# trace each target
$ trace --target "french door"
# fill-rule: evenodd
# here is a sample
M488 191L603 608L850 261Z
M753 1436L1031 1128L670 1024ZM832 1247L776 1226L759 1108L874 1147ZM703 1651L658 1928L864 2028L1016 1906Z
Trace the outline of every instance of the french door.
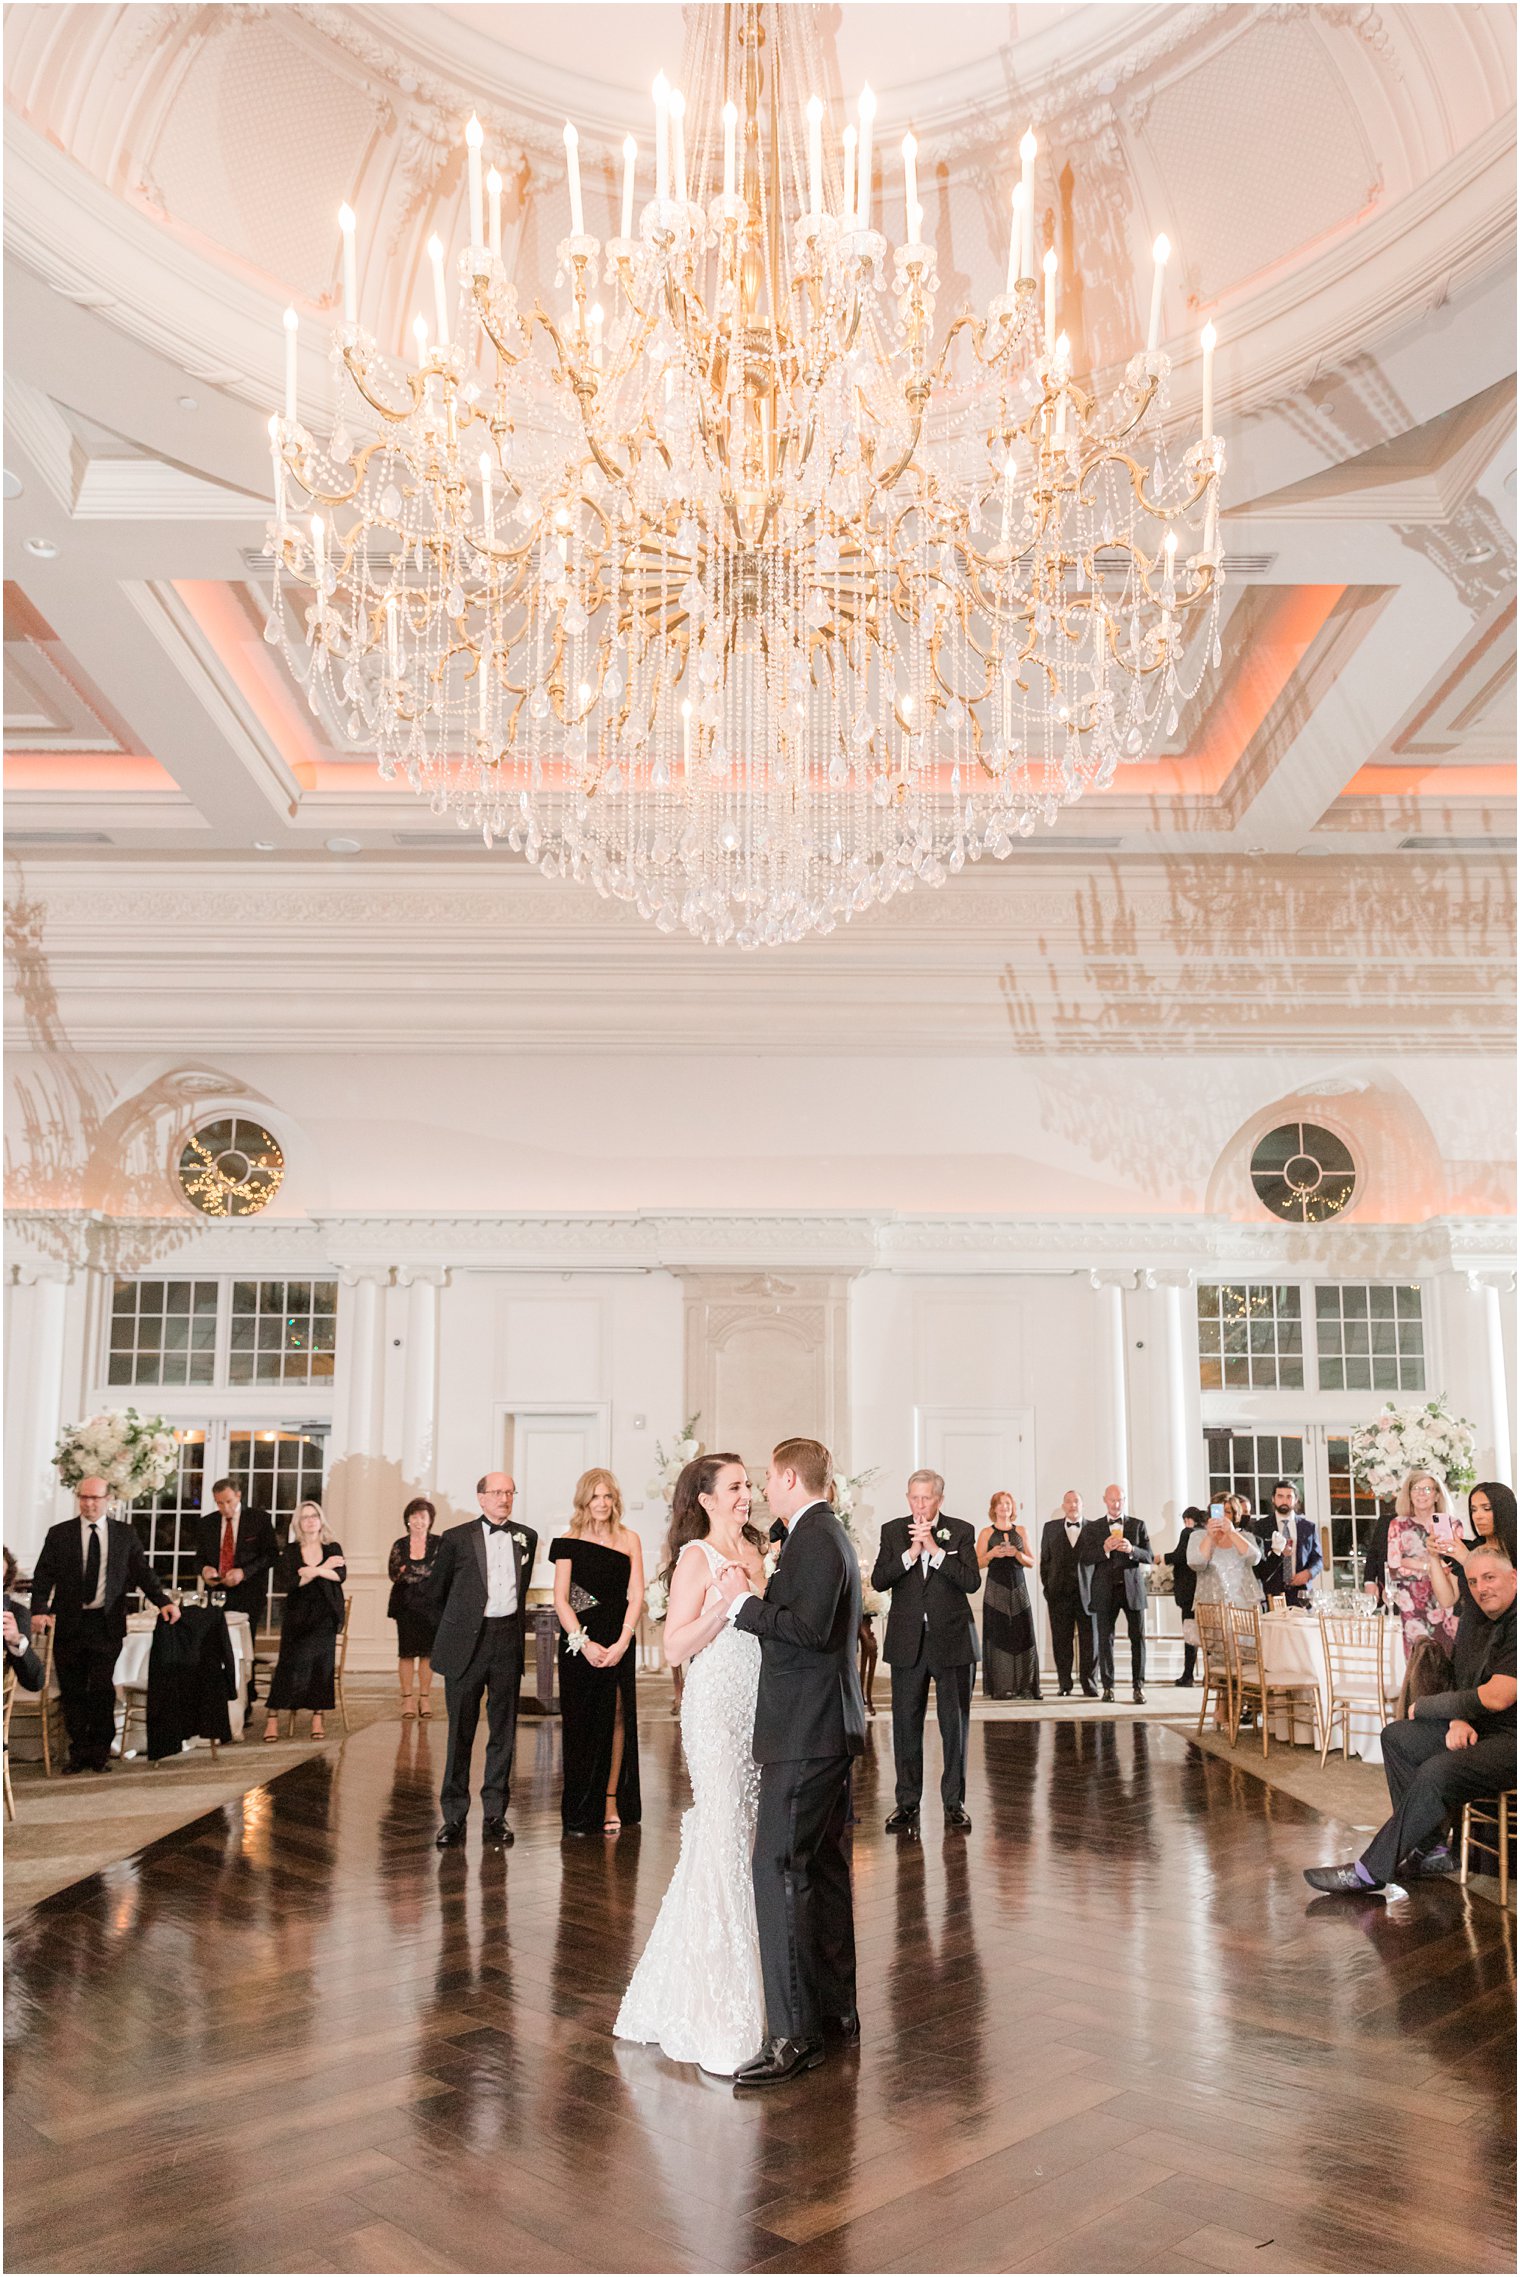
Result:
M1305 1511L1319 1532L1329 1578L1340 1589L1360 1586L1371 1530L1392 1505L1382 1504L1351 1474L1350 1443L1354 1426L1316 1423L1263 1430L1254 1424L1209 1426L1205 1429L1210 1501L1231 1493L1244 1493L1257 1513L1269 1507L1272 1485L1281 1476L1297 1487Z
M200 1517L212 1508L211 1483L225 1475L239 1483L245 1503L269 1511L282 1548L295 1506L304 1499L322 1500L328 1424L261 1424L214 1419L193 1423L176 1422L180 1446L177 1473L160 1494L134 1504L130 1514L156 1573L170 1586L188 1590L197 1587L196 1541ZM281 1604L271 1578L266 1604L266 1625L278 1628Z

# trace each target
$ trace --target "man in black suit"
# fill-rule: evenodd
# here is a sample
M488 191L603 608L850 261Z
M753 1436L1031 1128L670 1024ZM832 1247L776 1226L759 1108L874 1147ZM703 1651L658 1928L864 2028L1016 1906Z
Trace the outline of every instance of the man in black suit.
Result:
M515 1836L506 1823L519 1696L525 1658L526 1601L536 1558L536 1533L510 1524L516 1488L508 1473L487 1473L476 1484L481 1517L447 1530L441 1537L428 1594L439 1618L432 1654L432 1668L444 1677L448 1718L448 1747L441 1793L443 1820L435 1842L443 1850L463 1843L470 1802L470 1765L483 1695L487 1697L488 1737L481 1794L486 1844L510 1848Z
M1048 1520L1042 1532L1038 1570L1049 1616L1053 1656L1061 1696L1072 1695L1073 1643L1077 1645L1082 1693L1095 1699L1093 1626L1083 1605L1077 1547L1083 1527L1082 1496L1074 1489L1064 1494L1061 1515Z
M34 1570L31 1605L33 1634L55 1628L54 1662L70 1749L66 1772L107 1771L115 1732L114 1667L126 1632L128 1592L139 1589L170 1623L179 1619L179 1609L148 1561L132 1525L106 1516L110 1492L104 1479L86 1478L76 1488L77 1516L48 1530Z
M268 1514L257 1507L243 1507L241 1489L232 1478L221 1478L211 1488L215 1510L203 1512L199 1522L196 1555L201 1582L224 1590L226 1610L244 1613L249 1620L251 1641L255 1639L266 1609L268 1576L278 1553L274 1525ZM256 1697L252 1655L250 1651L247 1701L251 1707Z
M1078 1558L1086 1573L1095 1652L1104 1702L1114 1702L1114 1636L1121 1612L1129 1630L1134 1702L1144 1703L1146 1570L1155 1560L1144 1523L1124 1514L1124 1488L1114 1483L1104 1491L1105 1519L1086 1522L1079 1539Z
M943 1758L941 1791L947 1829L968 1834L972 1825L964 1803L971 1692L978 1647L968 1599L981 1587L974 1527L942 1513L944 1482L939 1473L921 1469L910 1476L907 1489L910 1515L884 1524L872 1579L875 1589L892 1593L883 1652L891 1672L896 1806L885 1825L888 1832L918 1835L923 1777L923 1733L930 1683L933 1679Z
M856 1660L862 1588L857 1557L826 1495L833 1466L828 1450L812 1438L793 1438L775 1447L765 1482L766 1502L788 1533L765 1597L751 1593L741 1570L729 1568L718 1581L733 1624L760 1639L761 1663L755 1714L754 1755L762 1773L752 1869L767 2018L766 2043L733 2077L736 2093L780 2083L824 2061L826 2034L850 2043L859 2040L853 1914L847 1837L852 1759L864 1750L865 1716Z
M1290 1481L1279 1479L1272 1490L1271 1510L1249 1520L1248 1530L1262 1543L1263 1559L1256 1575L1267 1598L1284 1596L1289 1604L1307 1606L1311 1584L1323 1571L1323 1554L1314 1524L1300 1513L1297 1491Z

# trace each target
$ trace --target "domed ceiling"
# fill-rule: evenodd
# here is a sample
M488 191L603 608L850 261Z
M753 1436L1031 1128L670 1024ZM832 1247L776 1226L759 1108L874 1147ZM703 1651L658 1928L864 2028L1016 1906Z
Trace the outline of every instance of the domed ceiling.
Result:
M1126 854L1336 855L1512 843L1514 634L1514 11L1494 6L980 5L940 1L821 9L818 65L835 132L863 79L878 89L879 196L901 200L899 139L912 126L944 321L1001 289L1017 138L1032 121L1042 142L1039 209L1063 256L1078 369L1113 366L1140 340L1154 234L1173 240L1163 319L1178 423L1197 418L1199 328L1217 324L1229 607L1223 667L1159 758L1061 818L1058 842ZM361 320L397 350L426 281L426 239L464 243L464 121L477 110L506 183L504 249L523 301L555 302L554 249L566 231L563 120L578 124L589 230L609 233L624 133L649 146L654 73L677 75L697 10L664 5L323 5L16 6L7 11L7 429L6 790L13 843L176 855L321 854L332 838L372 858L486 859L302 706L262 645L268 415L280 392L282 306L300 309L302 407L320 419L339 281L338 203L357 209Z

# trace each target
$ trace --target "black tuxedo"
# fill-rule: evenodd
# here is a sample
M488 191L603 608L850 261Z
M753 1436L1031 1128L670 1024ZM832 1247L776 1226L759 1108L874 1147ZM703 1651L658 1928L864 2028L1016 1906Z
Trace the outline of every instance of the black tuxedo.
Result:
M506 1521L516 1578L517 1604L515 1614L487 1619L488 1579L485 1521L480 1516L442 1533L427 1590L428 1603L439 1614L431 1665L445 1680L449 1735L441 1798L444 1820L457 1823L469 1815L470 1765L482 1698L487 1695L488 1737L481 1796L486 1817L504 1817L508 1805L518 1703L525 1657L526 1601L536 1554L536 1533Z
M1146 1599L1145 1569L1155 1561L1144 1523L1127 1515L1121 1520L1127 1548L1110 1556L1105 1547L1110 1531L1108 1515L1085 1522L1076 1553L1087 1579L1089 1605L1099 1679L1105 1691L1111 1691L1114 1683L1114 1634L1121 1612L1129 1631L1133 1687L1142 1688L1145 1672L1144 1622Z
M850 1813L850 1764L865 1745L865 1715L856 1659L862 1585L856 1554L829 1504L819 1501L795 1515L765 1597L746 1596L733 1616L736 1626L760 1639L761 1665L755 1715L754 1754L762 1773L752 1870L769 2035L794 2039L816 2039L825 2017L844 2017L856 2006L855 1953L847 1830Z
M1068 1695L1072 1688L1073 1645L1077 1646L1081 1685L1085 1694L1093 1689L1094 1651L1092 1624L1083 1605L1077 1543L1069 1540L1063 1516L1048 1520L1042 1532L1039 1556L1039 1574L1050 1622L1053 1657L1060 1691Z
M245 1613L255 1633L266 1611L268 1578L279 1552L274 1525L267 1511L243 1504L236 1523L234 1565L243 1572L244 1579L236 1585L218 1584L225 1588L227 1610ZM221 1513L214 1506L200 1517L196 1546L196 1571L199 1580L205 1568L219 1569L223 1521Z
M904 1564L911 1547L911 1519L903 1517L885 1523L872 1578L874 1588L892 1593L883 1653L891 1672L897 1808L918 1810L923 1785L923 1731L931 1679L934 1685L943 1756L941 1795L946 1812L963 1805L971 1692L977 1647L969 1600L981 1586L974 1527L940 1511L932 1528L943 1562L925 1572L918 1556Z
M1280 1522L1274 1510L1251 1516L1244 1527L1261 1545L1262 1559L1256 1573L1265 1597L1286 1596L1290 1603L1307 1605L1313 1579L1323 1571L1323 1555L1317 1531L1311 1520L1300 1513ZM1290 1553L1292 1571L1309 1571L1310 1583L1295 1589L1287 1581ZM1292 1537L1291 1552L1273 1550L1270 1542L1275 1531Z
M132 1525L115 1519L100 1520L104 1584L102 1604L97 1608L85 1603L85 1562L80 1521L76 1515L49 1528L32 1577L32 1615L51 1613L55 1620L54 1661L72 1760L99 1768L108 1761L115 1733L114 1667L126 1631L129 1593L138 1589L155 1605L167 1604L170 1594L153 1570Z

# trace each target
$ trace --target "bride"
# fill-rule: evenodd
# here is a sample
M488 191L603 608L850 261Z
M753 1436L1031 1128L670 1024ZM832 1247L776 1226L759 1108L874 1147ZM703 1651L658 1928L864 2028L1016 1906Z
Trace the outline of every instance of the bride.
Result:
M765 2039L765 2017L751 1870L759 1778L753 1755L754 1714L761 1655L759 1641L731 1625L715 1582L725 1567L741 1566L752 1590L763 1592L764 1537L749 1522L751 1492L744 1464L737 1455L717 1452L687 1463L675 1487L668 1547L669 1594L664 1643L669 1662L687 1667L681 1709L682 1742L695 1799L683 1820L678 1863L615 2023L617 2038L658 2044L667 2057L728 2077Z

